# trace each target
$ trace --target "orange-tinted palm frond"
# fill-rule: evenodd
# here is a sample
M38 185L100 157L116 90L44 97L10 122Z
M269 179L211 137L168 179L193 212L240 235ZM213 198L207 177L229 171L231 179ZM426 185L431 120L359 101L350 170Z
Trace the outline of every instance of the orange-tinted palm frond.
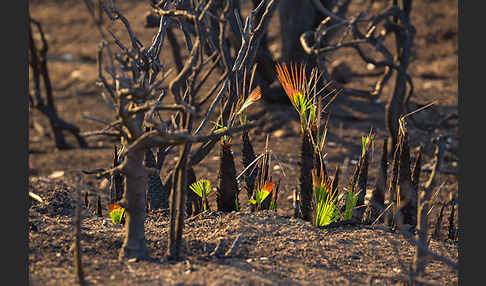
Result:
M116 203L108 203L108 208L110 213L111 212L116 209L120 209L122 207Z
M296 65L290 65L290 73L285 63L281 65L277 63L276 67L279 80L287 95L294 105L294 96L296 93L300 93L304 95L306 91L305 88L306 80L305 69L305 65L301 64L299 70Z
M252 104L257 101L261 98L261 89L258 85L250 94L240 108L237 114L238 115L242 112Z
M272 192L273 189L275 185L276 184L270 181L268 181L264 186L262 190L263 190L269 193Z

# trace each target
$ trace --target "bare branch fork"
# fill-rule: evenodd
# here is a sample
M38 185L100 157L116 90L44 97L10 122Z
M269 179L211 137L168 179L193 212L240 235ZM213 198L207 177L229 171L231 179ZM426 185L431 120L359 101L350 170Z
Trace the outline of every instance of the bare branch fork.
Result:
M29 17L29 64L34 80L34 94L29 94L29 105L38 110L48 118L52 131L53 131L56 148L63 149L70 148L66 142L63 132L65 130L71 133L76 139L80 147L84 148L88 146L80 131L79 127L62 119L59 115L56 108L54 100L52 87L48 71L47 60L48 45L41 24L37 21ZM33 27L36 26L41 39L42 45L40 49L37 48L33 35ZM42 76L45 93L45 101L42 96L41 85L41 78Z

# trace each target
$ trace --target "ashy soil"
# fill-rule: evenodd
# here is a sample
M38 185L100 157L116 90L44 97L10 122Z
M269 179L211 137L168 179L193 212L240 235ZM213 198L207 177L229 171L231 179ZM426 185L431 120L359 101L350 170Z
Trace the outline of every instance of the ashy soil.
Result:
M101 137L87 137L90 148L80 149L70 135L65 136L72 149L57 151L47 121L36 109L29 112L29 190L42 197L43 203L32 201L28 211L29 237L28 267L31 285L69 285L75 282L72 251L74 206L77 190L88 194L89 206L82 209L81 242L83 269L89 285L352 285L400 285L407 279L415 248L409 241L398 232L362 226L344 226L328 229L318 229L299 219L294 218L291 196L298 183L300 137L298 118L293 108L285 104L260 102L250 112L250 118L262 123L250 132L255 152L262 153L266 136L270 135L270 148L274 157L271 168L274 180L280 180L280 193L277 212L251 213L245 200L246 194L241 192L242 211L226 214L214 212L186 219L184 230L184 259L176 264L166 261L168 218L166 210L148 212L145 225L147 242L152 260L132 262L117 260L123 234L123 227L111 224L106 205L110 196L103 182L86 175L80 175L81 171L109 167L112 163L114 139ZM433 151L432 136L443 135L448 139L441 170L437 177L441 189L436 202L445 202L458 195L458 119L445 120L457 113L458 66L457 23L457 0L415 1L411 17L417 31L413 56L409 69L416 89L411 104L417 106L436 100L437 104L417 115L416 119L433 127L433 131L423 131L409 125L409 143L413 153L419 145L424 144L424 160L421 177L423 183L430 174ZM63 119L80 127L83 132L99 129L105 126L86 118L97 118L108 121L113 119L113 115L100 96L100 90L96 85L96 51L101 39L82 1L46 1L30 1L30 15L42 24L49 44L49 70L58 112ZM376 133L375 154L371 163L368 185L371 189L375 182L383 138L387 135L384 122L385 105L393 89L394 80L390 80L379 100L369 100L340 94L330 107L331 115L327 145L327 166L333 172L339 164L341 172L340 188L346 187L360 155L361 136L368 134L371 126ZM157 30L144 28L145 14L150 9L147 1L117 1L118 5L143 43L149 43ZM457 263L458 259L457 240L447 239L449 208L445 208L440 237L431 239L430 246L433 251ZM423 280L439 285L458 285L458 273L442 262L432 261L427 265ZM334 58L344 58L355 74L351 86L368 87L377 77L358 75L367 72L365 63L349 51L342 51ZM218 165L217 148L195 168L197 179L205 178L216 184ZM276 14L269 29L269 47L276 61L280 57L279 22ZM237 171L242 172L240 138L236 135L232 141ZM94 206L98 195L101 199L103 218L95 215ZM123 31L105 18L105 22L123 39ZM175 151L169 155L166 168L171 168L177 156ZM358 1L350 6L349 15L354 15L360 8ZM169 48L163 59L168 65L173 64L171 52ZM431 211L431 226L435 223L440 206ZM374 9L382 9L385 1L376 1ZM238 247L230 251L234 240L241 242ZM247 13L250 6L244 5L243 13Z

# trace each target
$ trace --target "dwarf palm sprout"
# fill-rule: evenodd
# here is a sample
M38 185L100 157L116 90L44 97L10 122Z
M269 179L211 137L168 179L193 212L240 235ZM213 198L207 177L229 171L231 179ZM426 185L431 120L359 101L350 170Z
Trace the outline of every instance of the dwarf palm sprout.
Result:
M325 226L330 224L338 220L343 216L339 213L338 202L338 192L337 188L333 190L330 183L328 178L322 171L319 177L314 170L313 173L313 182L315 205L315 222L316 226Z
M242 88L242 92L239 93L244 96L240 96L237 104L237 108L238 112L236 114L240 120L240 124L246 124L247 119L248 107L257 101L261 98L261 90L258 85L245 99L246 89ZM242 141L241 149L242 155L242 164L245 169L255 160L256 156L250 139L249 130L243 130L241 135ZM255 187L255 182L258 171L258 165L249 173L245 173L243 180L244 180L244 187L246 190L248 199L253 196L253 191ZM243 87L245 86L245 75L243 78ZM250 87L251 85L251 79L250 81Z
M190 189L200 197L201 197L203 207L203 211L205 211L209 210L209 206L207 197L211 192L212 191L209 180L202 179L195 182L189 186Z
M311 79L307 82L307 77L305 73L305 65L301 65L299 70L296 65L290 65L290 72L285 64L281 65L277 63L277 72L279 80L286 94L289 98L292 105L298 113L301 121L301 132L305 133L315 118L316 112L315 98L317 94L316 91L316 86L318 78L316 68L312 69Z
M256 205L256 210L261 210L261 207L263 202L268 196L272 191L275 185L275 183L268 181L264 186L262 189L256 189L253 197L249 199L249 202L254 205Z
M119 205L115 203L108 203L109 214L112 220L113 224L122 224L122 226L125 222L125 209L123 208Z

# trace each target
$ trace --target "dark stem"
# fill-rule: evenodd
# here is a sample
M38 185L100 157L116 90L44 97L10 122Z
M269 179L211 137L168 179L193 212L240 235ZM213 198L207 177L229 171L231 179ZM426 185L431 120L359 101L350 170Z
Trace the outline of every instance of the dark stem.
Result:
M242 152L242 159L243 169L247 168L255 159L256 157L249 137L248 130L244 130L242 133L242 139L243 143ZM255 181L257 173L258 164L254 164L255 167L245 172L243 176L247 192L248 200L252 197L255 186Z
M221 145L220 156L219 183L219 187L217 191L217 205L218 211L229 212L236 211L236 203L238 196L239 191L236 179L236 171L233 157L230 144L225 144L223 141Z
M307 221L311 221L313 212L312 207L313 194L312 181L312 170L314 162L313 154L314 155L313 147L309 133L304 133L301 137L301 154L300 165L301 163L300 172L300 204L301 218Z

